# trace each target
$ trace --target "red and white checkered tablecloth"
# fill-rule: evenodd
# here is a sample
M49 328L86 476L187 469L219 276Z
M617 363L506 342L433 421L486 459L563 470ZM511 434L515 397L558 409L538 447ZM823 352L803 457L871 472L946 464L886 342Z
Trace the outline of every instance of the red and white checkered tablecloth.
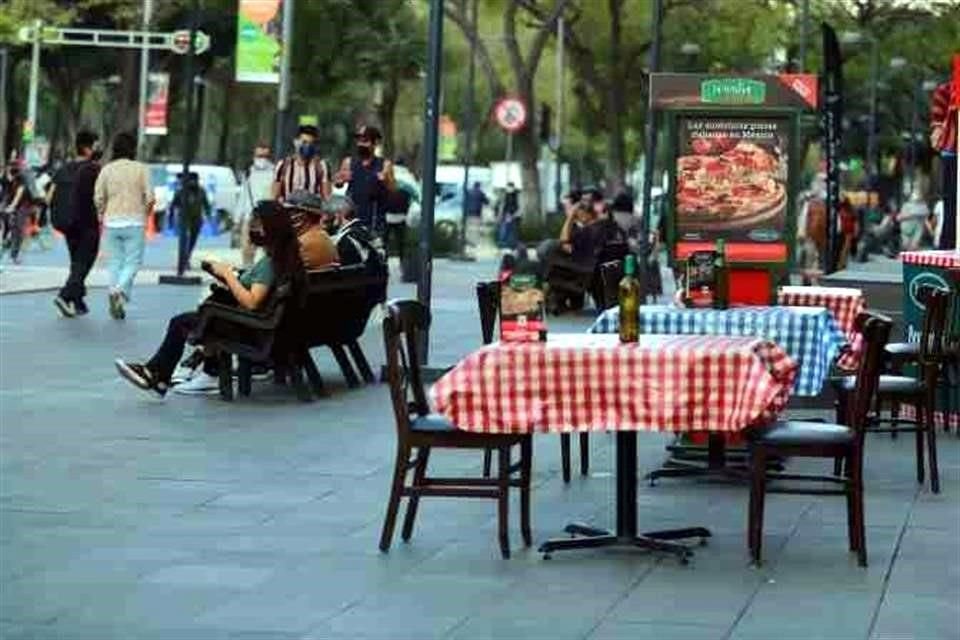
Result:
M866 308L866 301L862 290L856 288L811 286L782 286L778 291L778 304L785 306L818 306L827 308L833 316L839 328L847 337L851 349L838 359L838 366L845 369L856 369L863 346L863 337L855 328L855 318Z
M950 269L960 269L960 250L924 250L922 251L909 251L901 252L900 257L901 261L906 264L910 264L928 266Z
M798 366L779 346L767 340L751 337L678 335L642 335L639 344L621 345L617 334L553 334L546 343L490 344L470 354L436 383L430 391L435 407L461 429L485 433L509 433L635 430L675 432L702 431L736 432L776 417L788 400Z

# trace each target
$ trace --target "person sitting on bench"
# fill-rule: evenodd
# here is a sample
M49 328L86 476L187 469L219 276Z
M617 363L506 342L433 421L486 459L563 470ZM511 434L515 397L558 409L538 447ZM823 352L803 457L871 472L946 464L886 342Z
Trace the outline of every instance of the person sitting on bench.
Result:
M303 269L296 235L289 216L284 214L281 204L270 201L261 201L254 210L250 226L250 243L264 248L265 254L252 267L238 276L231 265L223 263L212 263L204 267L221 282L223 288L217 287L212 297L218 302L229 302L249 311L260 309L266 304L274 283L296 281L303 277ZM116 359L115 364L121 376L133 385L158 398L163 398L171 385L171 377L182 355L189 336L199 322L199 312L191 311L174 316L169 322L164 340L154 355L144 363ZM203 364L203 371L173 389L179 393L194 394L214 392L218 389L215 360L207 357Z
M312 270L324 268L338 263L340 259L336 246L324 227L324 201L319 195L306 191L294 191L283 203L289 215L298 238L301 258L305 269Z

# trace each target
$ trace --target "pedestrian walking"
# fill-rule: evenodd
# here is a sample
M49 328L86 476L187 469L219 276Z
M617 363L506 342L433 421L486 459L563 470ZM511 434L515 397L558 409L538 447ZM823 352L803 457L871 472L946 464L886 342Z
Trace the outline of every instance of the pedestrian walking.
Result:
M355 154L342 160L335 182L337 187L347 184L347 195L353 203L356 219L370 231L375 238L382 238L386 229L386 206L388 195L396 189L393 165L390 160L377 155L376 148L382 137L380 131L375 127L363 125L358 128L355 134Z
M272 192L273 199L283 202L291 194L296 191L304 191L317 194L325 198L329 197L332 191L327 163L319 156L317 143L318 139L318 129L311 125L301 125L294 141L295 152L278 163L275 170Z
M128 133L120 133L115 138L112 151L112 160L103 167L95 183L94 202L104 226L104 240L109 254L108 267L110 277L109 310L113 319L123 319L125 315L125 304L131 297L134 280L142 264L145 242L145 229L148 216L152 214L154 202L146 165L135 160L136 150L136 138Z
M506 190L501 199L499 209L499 220L497 230L497 246L502 249L513 249L519 240L517 230L519 206L519 192L512 181L507 183Z
M64 234L70 258L70 271L65 283L54 300L55 305L63 317L70 318L88 313L88 308L84 299L86 295L85 279L94 265L98 251L100 236L99 223L94 203L94 188L100 171L99 158L100 154L96 134L88 131L80 131L75 138L76 159L61 166L54 176L49 195L50 220L54 228Z
M170 207L178 222L178 274L182 274L189 270L190 257L196 245L204 220L211 215L211 206L205 190L200 186L198 173L190 172L186 177L181 173L178 177L184 185L178 190L171 203Z
M271 159L271 151L269 145L262 143L258 143L254 150L252 163L245 172L238 196L236 209L237 217L234 227L238 233L237 242L241 249L242 263L245 268L253 264L256 247L249 241L249 229L252 212L258 203L263 200L269 200L272 196L271 192L276 168Z
M23 165L18 162L9 167L7 177L7 199L3 208L3 216L4 220L2 246L4 251L9 249L12 261L16 264L21 264L21 252L25 232L33 207L33 201L25 178Z

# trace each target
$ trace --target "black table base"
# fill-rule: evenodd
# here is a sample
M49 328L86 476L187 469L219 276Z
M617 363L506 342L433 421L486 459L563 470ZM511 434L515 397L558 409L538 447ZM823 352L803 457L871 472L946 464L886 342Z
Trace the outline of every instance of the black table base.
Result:
M731 480L743 482L749 480L748 453L745 449L727 449L723 433L709 433L707 446L681 445L672 444L665 448L671 455L660 468L650 472L644 476L651 486L655 485L657 480L661 478L692 477ZM769 459L767 468L772 471L782 471L784 467L780 459Z
M708 528L698 527L638 533L637 528L637 450L636 431L619 431L616 436L617 458L616 465L617 503L616 531L612 532L578 523L568 524L564 531L571 537L550 539L542 544L539 549L545 559L550 559L552 552L579 549L590 549L611 547L647 549L651 551L674 554L685 565L693 555L692 549L687 545L672 541L699 537L701 545L712 535Z

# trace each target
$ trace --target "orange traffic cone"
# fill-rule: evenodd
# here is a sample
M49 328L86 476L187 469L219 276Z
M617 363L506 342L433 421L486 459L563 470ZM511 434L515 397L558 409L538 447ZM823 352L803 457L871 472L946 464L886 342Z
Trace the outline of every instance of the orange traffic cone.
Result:
M155 237L157 232L156 227L156 222L155 215L152 210L147 217L146 232L146 241L152 241Z

